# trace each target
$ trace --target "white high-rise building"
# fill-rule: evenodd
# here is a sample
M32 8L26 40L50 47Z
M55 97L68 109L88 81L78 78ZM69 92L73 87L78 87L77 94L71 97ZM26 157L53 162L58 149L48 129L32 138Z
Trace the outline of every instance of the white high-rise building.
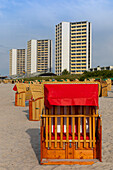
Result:
M11 49L9 52L10 61L9 62L9 74L10 76L17 75L24 75L26 70L26 58L27 54L26 56L27 52L26 54L26 49Z
M29 40L27 44L27 73L30 74L38 72L51 72L52 66L52 40Z
M82 21L80 22L62 22L57 25L56 24L55 39L55 72L57 75L61 75L64 69L66 69L72 74L82 74L82 73L90 68L91 68L92 44L92 25L90 22L86 21Z
M30 40L29 42L28 40L27 47L27 73L32 73L30 74L37 72L37 40Z

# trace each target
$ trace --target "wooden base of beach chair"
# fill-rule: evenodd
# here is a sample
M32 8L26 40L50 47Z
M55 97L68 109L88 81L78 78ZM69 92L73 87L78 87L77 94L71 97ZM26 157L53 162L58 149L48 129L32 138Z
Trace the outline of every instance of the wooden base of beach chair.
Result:
M41 98L34 100L30 100L29 103L29 120L32 121L40 121L41 116L44 105L44 99L42 98Z
M102 162L102 121L101 119L98 115L86 116L89 117L89 124L90 130L89 128L89 133L86 133L86 120L84 122L84 129L82 133L80 133L80 125L81 119L86 119L85 116L86 115L51 115L47 114L49 115L42 115L41 122L41 164L46 164L44 165L51 164L49 165L56 164L77 164L90 165L96 162L94 160ZM58 117L60 120L61 128L61 132L57 132L57 128ZM67 132L63 131L63 117L65 117L66 121L66 131ZM70 128L69 122L70 116L73 120L72 123ZM75 125L76 124L78 128L78 132L74 133ZM51 119L53 116L54 120L53 131L52 128L52 121ZM73 129L72 133L69 129ZM77 120L76 123L74 120ZM58 161L54 161L54 159L56 160ZM74 160L77 159L77 161ZM96 125L95 123L96 120ZM72 159L71 161L69 160Z
M58 143L56 148L55 148L53 143L50 144L52 144L51 148L46 148L46 144L43 142L42 141L41 148L41 158L42 158L40 163L46 165L59 165L64 164L71 165L75 164L86 165L93 165L91 164L101 161L97 158L99 157L97 149L97 145L96 144L95 148L86 148L80 147L82 148L75 149L75 143L65 143L63 147L61 149L60 144L61 143ZM81 145L82 147L82 144Z
M39 163L42 165L76 165L74 164L81 165L91 165L97 162L99 161L96 159L95 160L93 159L86 160L74 159L60 159L62 160L56 159L41 159L43 160Z
M25 107L25 93L15 93L15 106L18 106Z

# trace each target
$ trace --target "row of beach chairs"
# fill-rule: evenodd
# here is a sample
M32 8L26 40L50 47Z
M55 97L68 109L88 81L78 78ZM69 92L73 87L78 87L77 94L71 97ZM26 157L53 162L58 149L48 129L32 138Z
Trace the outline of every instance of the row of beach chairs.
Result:
M105 81L95 81L93 78L90 82L86 80L82 82L77 80L69 82L69 80L65 81L64 80L60 82L50 80L48 83L44 81L40 83L41 82L36 81L28 83L16 83L13 90L16 91L15 96L15 106L20 106L25 107L25 101L29 100L29 121L40 121L41 128L40 126L41 134L40 132L41 144L40 142L41 148L40 163L46 165L51 164L73 164L90 165L94 163L102 160L102 118L98 111L99 107L99 97L103 96L107 96L107 92L111 90L111 80Z

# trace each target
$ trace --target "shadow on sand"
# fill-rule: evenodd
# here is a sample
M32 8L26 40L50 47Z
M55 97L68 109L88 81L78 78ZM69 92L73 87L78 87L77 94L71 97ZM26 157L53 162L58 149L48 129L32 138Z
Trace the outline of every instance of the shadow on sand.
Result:
M29 121L29 110L23 110L24 113L27 113L26 116Z
M34 128L36 129L29 129L25 132L30 136L30 142L33 149L37 158L37 159L40 164L40 129L38 128Z
M29 106L29 101L27 101L29 100L25 101L25 105L26 107Z
M15 107L15 102L13 102L12 103Z

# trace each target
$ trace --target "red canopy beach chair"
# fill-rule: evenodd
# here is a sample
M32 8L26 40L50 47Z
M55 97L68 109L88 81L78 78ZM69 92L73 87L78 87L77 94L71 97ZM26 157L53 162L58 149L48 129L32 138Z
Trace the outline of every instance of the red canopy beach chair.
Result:
M101 119L98 113L98 84L64 84L60 84L44 84L44 99L45 109L42 115L41 122L41 164L92 164L98 161L102 161L102 126Z

